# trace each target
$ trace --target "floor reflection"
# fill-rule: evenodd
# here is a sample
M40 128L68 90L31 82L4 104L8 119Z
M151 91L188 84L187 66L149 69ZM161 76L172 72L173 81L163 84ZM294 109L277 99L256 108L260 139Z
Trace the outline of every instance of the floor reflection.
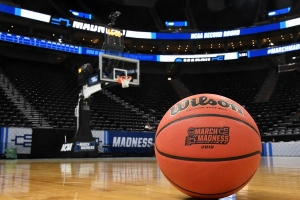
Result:
M187 199L188 197L174 188L165 178L162 174L156 162L155 158L100 158L96 159L57 159L47 160L0 160L0 199L6 199L3 197L9 197L15 199L83 199L95 199L95 197L102 197L98 199L142 199L161 199L160 197L164 197L163 199ZM278 196L281 199L297 199L300 195L299 187L300 179L300 158L296 157L263 157L259 167L255 175L248 185L247 185L237 193L225 198L219 200L252 199L276 199Z
M17 160L10 160L4 163L0 163L0 192L9 194L14 192L16 187L17 189L18 187L18 192L22 193L26 193L29 191L30 177L30 164L17 164Z

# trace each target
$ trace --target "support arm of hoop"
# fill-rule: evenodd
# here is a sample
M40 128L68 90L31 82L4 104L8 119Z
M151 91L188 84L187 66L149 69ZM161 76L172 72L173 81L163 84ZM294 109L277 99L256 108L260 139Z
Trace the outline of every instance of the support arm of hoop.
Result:
M84 85L83 88L82 92L84 99L86 99L90 97L90 95L91 95L101 90L102 88L101 89L101 84L99 83L97 84L92 86Z
M79 118L80 100L83 96L83 99L88 99L90 96L91 95L101 90L102 90L101 85L100 83L97 84L92 86L84 85L82 91L79 95L78 103L74 111L74 114L77 118L77 131L79 127Z
M78 130L79 126L79 100L78 103L75 109L75 115L77 119L76 118L77 124L76 122L77 125L76 130Z

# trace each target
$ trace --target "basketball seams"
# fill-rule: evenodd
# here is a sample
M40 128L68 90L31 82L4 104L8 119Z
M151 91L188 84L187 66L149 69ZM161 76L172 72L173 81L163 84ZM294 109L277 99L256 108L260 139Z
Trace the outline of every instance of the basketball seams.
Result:
M187 192L192 193L198 195L211 196L222 195L233 192L233 191L238 190L246 185L252 178L255 174L257 169L255 171L248 180L243 183L234 189L224 192L215 194L206 194L194 192L186 189L180 186L175 183L165 175L165 172L164 174L162 170L161 170L164 175L167 179L169 181L174 185L179 188Z
M237 121L244 124L248 126L256 132L260 139L260 134L253 126L246 122L240 119L233 117L225 115L217 114L195 114L197 115L193 115L182 117L180 118L170 122L164 126L158 131L157 132L155 137L157 138L161 131L168 127L169 126L183 120L199 117L216 117L225 118Z
M224 197L237 192L247 184L252 178L257 170L261 153L261 136L257 126L251 115L238 104L234 104L229 100L223 100L217 101L216 98L220 99L220 95L210 94L204 94L205 98L198 95L191 96L184 99L185 105L182 100L169 109L171 113L167 112L161 120L156 132L155 139L155 152L157 156L157 162L162 172L168 181L180 191L192 197L213 198L217 198ZM244 112L245 111L245 115L240 112L241 116L227 112L220 112L228 108L236 111L239 109ZM214 149L211 151L204 151L200 150L196 147L184 148L195 144L200 144L202 149ZM225 144L226 148L215 147L215 144ZM199 106L206 106L207 110L196 109ZM221 111L216 109L216 105L222 106ZM188 106L195 109L187 110ZM235 180L230 180L233 176ZM190 102L189 106L186 102ZM226 174L230 172L234 174ZM199 96L199 101L196 101Z
M251 157L256 155L260 155L261 153L261 151L255 151L248 154L241 155L232 157L220 158L191 158L179 156L175 156L173 155L167 154L161 151L155 146L157 152L162 156L173 159L187 161L204 162L220 162L227 161L238 160Z

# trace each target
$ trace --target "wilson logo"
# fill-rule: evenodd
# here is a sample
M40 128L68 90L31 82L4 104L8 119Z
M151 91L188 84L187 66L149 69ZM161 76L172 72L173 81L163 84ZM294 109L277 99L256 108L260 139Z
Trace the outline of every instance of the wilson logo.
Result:
M195 144L222 144L224 145L228 143L230 139L230 135L229 137L230 132L230 128L228 127L192 127L187 130L188 135L186 138L186 140L185 145L188 146Z
M243 112L242 108L241 108L236 105L229 102L227 102L223 100L219 100L209 99L208 97L204 96L199 96L201 97L191 99L187 99L178 103L170 109L170 113L172 117L173 116L177 114L182 111L183 111L189 107L208 106L219 106L225 108L229 108L234 111L238 112L240 115L244 115Z

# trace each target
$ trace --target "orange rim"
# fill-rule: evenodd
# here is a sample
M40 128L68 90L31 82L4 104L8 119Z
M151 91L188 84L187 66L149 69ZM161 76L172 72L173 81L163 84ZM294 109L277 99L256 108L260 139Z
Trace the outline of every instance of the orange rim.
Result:
M123 80L128 80L129 81L133 78L130 76L119 76L118 79L118 83L122 84Z

